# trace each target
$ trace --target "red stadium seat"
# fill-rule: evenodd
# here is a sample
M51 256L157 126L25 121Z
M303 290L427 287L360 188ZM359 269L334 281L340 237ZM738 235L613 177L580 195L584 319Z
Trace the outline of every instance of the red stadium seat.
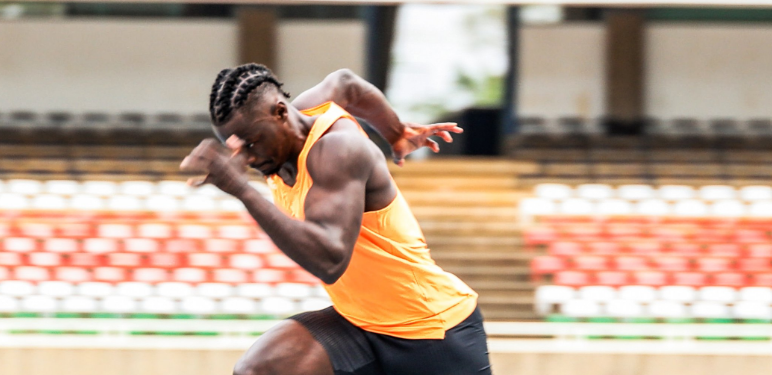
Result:
M702 247L696 243L692 243L686 242L684 243L674 243L670 244L670 251L673 255L682 256L698 256L702 254Z
M557 240L558 239L558 235L554 228L548 227L534 227L524 230L524 241L526 245L544 245Z
M588 249L588 253L595 255L617 255L623 252L618 242L592 242L587 245Z
M687 231L681 228L676 227L662 226L658 226L651 229L650 233L653 238L659 242L674 242L676 243L680 242L685 241L688 236Z
M204 239L213 237L212 232L210 227L204 225L184 224L177 227L177 237L181 238L200 239Z
M176 268L181 266L180 255L175 253L156 253L148 255L148 264L153 267L168 268Z
M65 223L58 225L58 235L67 238L71 238L78 239L92 237L94 236L94 231L92 225L85 223Z
M187 255L187 265L191 267L216 268L222 266L222 257L220 254L206 253L192 253Z
M260 253L265 254L278 252L274 244L268 239L256 239L254 240L250 240L244 241L243 251L249 253Z
M101 266L105 263L103 255L98 254L86 253L75 253L67 255L67 264L71 266L84 267L92 267Z
M588 274L584 272L574 271L560 271L555 274L553 280L554 284L558 285L577 286L584 286L590 284L590 279Z
M153 283L164 282L169 281L169 274L166 269L158 268L138 268L132 271L132 278L134 281L141 282Z
M685 258L677 257L653 257L652 261L656 269L661 271L670 272L682 272L691 270L690 263L689 259Z
M252 272L252 282L261 283L279 283L288 281L288 277L286 271L282 270L272 269L260 269Z
M741 253L741 248L739 244L731 243L724 243L722 244L714 244L708 245L707 250L709 256L716 257L739 257Z
M633 273L633 280L635 285L656 286L662 286L668 284L668 277L666 273L657 271L640 271Z
M60 267L55 269L55 279L59 281L74 282L72 283L87 282L92 280L91 273L87 269L76 267Z
M677 272L673 274L673 285L692 286L696 287L707 286L707 276L705 273L693 272Z
M11 273L8 268L2 267L0 267L0 281L7 280L9 280L11 277Z
M38 253L31 253L27 254L28 264L35 266L49 267L53 267L61 265L62 263L61 255L56 253L49 253L42 252Z
M293 282L309 284L319 284L321 283L319 279L306 271L301 269L290 272L289 280Z
M628 248L630 253L637 255L646 256L651 256L656 255L662 252L662 247L661 243L655 242L634 242L628 244Z
M165 242L165 251L175 253L183 252L185 253L200 252L201 250L200 242L196 240L184 239L171 239L166 241Z
M83 249L85 252L96 253L110 253L119 251L119 247L117 241L113 239L103 238L89 238L84 240L83 245Z
M625 272L611 271L604 271L596 273L596 284L600 285L611 286L620 286L629 284L629 274Z
M714 275L712 285L720 286L737 287L743 287L747 285L748 279L746 275L741 273L719 273Z
M746 250L746 256L750 257L759 258L772 258L772 244L764 243L762 244L753 244L747 245Z
M97 233L98 237L105 238L129 238L134 237L134 231L131 225L124 224L102 224L97 226Z
M731 259L727 258L695 258L696 270L700 272L713 273L722 272L726 272L731 270Z
M568 239L578 241L601 241L603 238L603 234L602 227L597 224L584 224L582 225L573 225L565 227L565 235Z
M742 272L772 272L772 266L769 258L739 258L738 261L738 270Z
M172 237L172 228L169 224L153 223L145 223L147 224L142 224L137 227L138 235L143 238L166 239Z
M574 263L573 267L577 270L590 271L600 271L609 269L608 262L607 258L598 256L579 256L572 259Z
M238 239L242 240L254 238L258 236L257 232L256 227L247 225L225 225L217 228L217 231L219 238L230 239Z
M208 276L206 272L202 269L196 268L180 268L173 270L172 277L173 281L177 281L191 283L200 283L208 281Z
M126 270L124 268L112 267L98 267L93 269L93 279L97 281L116 282L121 282L127 280L126 274Z
M649 267L647 259L640 257L621 256L614 258L614 269L622 271L640 271L647 270Z
M50 280L50 274L48 269L42 267L26 266L14 267L14 278L18 280L31 281L45 281Z
M108 266L117 267L138 267L143 265L142 258L141 254L131 253L111 253L106 256Z
M79 251L80 246L77 240L70 238L52 238L50 239L46 239L43 244L43 250L47 252L62 253L71 253Z
M755 229L737 229L734 234L735 238L734 241L740 243L763 243L768 241L769 239L764 231Z
M233 254L228 256L228 263L229 267L239 269L251 270L263 267L263 263L262 259L258 256L253 254Z
M606 233L609 237L620 240L628 240L634 238L638 238L642 236L643 232L642 227L637 225L623 224L609 224L606 229Z
M130 252L141 253L154 253L159 251L161 247L159 241L154 239L144 238L132 238L130 239L126 239L123 241L124 245L124 251Z
M235 284L247 282L248 277L246 272L242 270L234 269L215 269L213 272L213 281L217 282L228 283L235 283Z
M54 236L54 227L52 224L44 223L21 223L18 227L19 231L24 237L41 238L48 238Z
M761 273L759 274L755 274L751 275L752 281L751 285L758 286L768 287L772 286L772 273Z
M727 229L715 228L704 228L704 227L697 230L694 234L693 239L698 242L707 244L712 243L724 243L729 241L729 237Z
M582 253L582 244L575 242L568 242L560 241L558 242L554 242L550 244L548 249L548 253L553 256L569 256L569 257L578 255Z
M562 270L566 269L566 261L562 258L551 256L538 256L533 258L531 262L531 270L532 274L537 275L551 274Z
M205 251L209 252L222 253L229 253L238 252L239 245L238 241L229 239L208 239L204 241Z
M267 262L270 267L275 268L298 268L299 266L292 260L282 253L275 253L267 255Z
M38 247L37 241L31 238L17 237L10 237L3 240L3 250L10 252L29 252L36 251Z
M17 253L0 252L0 266L20 266L23 264L21 255Z

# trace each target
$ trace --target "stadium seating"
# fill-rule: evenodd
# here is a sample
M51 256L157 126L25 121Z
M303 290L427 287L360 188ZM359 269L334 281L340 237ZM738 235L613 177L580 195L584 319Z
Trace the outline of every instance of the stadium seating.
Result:
M329 300L319 281L303 270L279 251L246 213L242 204L213 188L191 189L181 182L114 181L30 180L6 180L0 183L0 316L61 315L97 316L104 315L131 316L149 314L168 316L280 316L329 305ZM263 184L254 184L264 195L267 191Z
M526 199L520 204L521 216L530 224L524 231L524 242L531 252L547 254L536 256L532 262L532 272L540 280L545 278L555 284L538 287L536 293L536 311L543 315L558 314L571 318L586 319L609 317L623 320L637 318L661 319L772 321L770 270L772 266L771 238L772 210L754 209L771 201L770 188L766 186L747 186L738 189L727 185L689 186L672 186L624 185L616 188L606 185L582 185L575 188L566 185L544 184L534 188L534 197ZM537 206L547 202L555 209L547 212ZM625 209L602 209L612 204Z

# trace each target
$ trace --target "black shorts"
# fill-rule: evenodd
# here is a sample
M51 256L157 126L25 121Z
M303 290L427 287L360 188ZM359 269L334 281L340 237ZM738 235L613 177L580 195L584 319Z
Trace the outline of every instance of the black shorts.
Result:
M478 308L464 321L447 331L444 339L406 339L368 332L352 324L330 307L322 310L302 313L289 318L302 324L325 349L332 363L336 375L458 375L491 374L487 345L482 316Z

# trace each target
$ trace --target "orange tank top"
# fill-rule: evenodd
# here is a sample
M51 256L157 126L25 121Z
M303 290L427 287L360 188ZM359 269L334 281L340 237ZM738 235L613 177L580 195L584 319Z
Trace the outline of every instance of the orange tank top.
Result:
M330 296L335 310L353 324L369 332L410 339L443 339L446 331L466 319L477 307L477 294L457 277L444 271L432 261L423 233L399 189L395 198L386 208L364 213L359 236L355 244L351 261L343 275L333 284L324 286ZM313 125L298 159L296 184L290 188L279 176L272 176L269 180L275 204L296 219L304 220L305 197L313 183L306 167L306 158L312 147L337 120L344 117L356 121L351 115L334 103L330 102L301 112L308 116L319 116Z

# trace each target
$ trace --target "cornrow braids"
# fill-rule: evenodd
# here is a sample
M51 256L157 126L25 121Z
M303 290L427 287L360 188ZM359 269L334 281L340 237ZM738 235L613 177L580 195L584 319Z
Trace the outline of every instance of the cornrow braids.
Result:
M224 124L232 115L236 111L244 105L252 92L265 83L272 85L287 98L291 96L282 90L283 83L280 82L266 66L259 64L251 63L239 66L233 69L224 69L218 74L212 87L209 109L212 122L216 126Z

